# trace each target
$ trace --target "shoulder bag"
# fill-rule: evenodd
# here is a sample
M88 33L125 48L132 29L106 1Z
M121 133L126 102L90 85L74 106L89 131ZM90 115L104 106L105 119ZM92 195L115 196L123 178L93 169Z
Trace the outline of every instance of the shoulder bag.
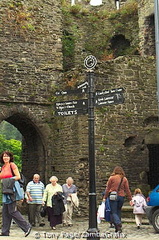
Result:
M113 201L117 200L118 192L120 188L121 184L123 180L123 177L122 177L118 187L117 191L112 191L109 196L109 198L112 202Z
M26 185L26 179L24 175L20 172L20 177L21 177L18 181L19 183L21 188L24 188ZM10 165L11 171L13 176L15 176L15 175L12 168L11 163Z

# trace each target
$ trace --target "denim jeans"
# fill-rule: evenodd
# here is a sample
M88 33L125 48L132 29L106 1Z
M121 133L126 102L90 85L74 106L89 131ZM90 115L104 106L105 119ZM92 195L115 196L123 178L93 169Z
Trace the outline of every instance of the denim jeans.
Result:
M113 220L113 223L116 225L121 224L121 209L123 205L124 201L124 197L120 196L119 197L118 195L117 200L114 201L110 200L110 204L111 212Z

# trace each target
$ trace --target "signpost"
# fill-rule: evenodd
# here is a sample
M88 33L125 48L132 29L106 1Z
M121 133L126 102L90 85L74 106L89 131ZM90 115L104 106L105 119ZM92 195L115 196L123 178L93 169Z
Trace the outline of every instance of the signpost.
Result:
M79 85L77 89L74 90L58 91L55 94L58 96L63 95L88 93L88 99L74 100L62 102L57 102L55 105L56 110L55 112L57 116L68 116L75 115L84 114L88 113L88 122L89 156L89 227L87 231L88 235L87 240L98 240L100 239L99 235L99 231L97 227L97 214L96 193L95 160L95 152L94 129L94 107L100 107L115 104L120 104L124 102L124 95L123 97L124 90L123 88L119 88L108 90L98 91L94 92L94 75L93 68L96 66L97 62L96 58L91 55L85 58L84 64L87 69L87 79L89 80Z

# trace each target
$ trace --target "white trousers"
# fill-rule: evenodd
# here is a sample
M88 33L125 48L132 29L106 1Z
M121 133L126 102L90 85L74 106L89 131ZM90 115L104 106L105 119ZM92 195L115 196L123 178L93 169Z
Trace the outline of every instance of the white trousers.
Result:
M135 217L136 225L139 226L142 224L142 219L143 215L141 214L135 214Z
M63 214L63 223L67 225L68 224L72 224L72 218L73 210L73 206L71 205L71 201L70 203L66 203L65 206L65 210L66 210Z

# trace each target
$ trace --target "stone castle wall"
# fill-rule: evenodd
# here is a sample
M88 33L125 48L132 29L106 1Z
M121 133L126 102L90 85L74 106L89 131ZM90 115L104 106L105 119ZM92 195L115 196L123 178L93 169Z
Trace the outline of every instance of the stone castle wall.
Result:
M1 71L0 78L0 122L5 120L16 126L23 136L23 170L29 181L35 172L39 172L46 184L52 175L56 175L59 179L59 183L63 184L68 176L72 175L79 190L80 205L82 214L88 214L88 184L89 180L88 171L88 116L84 115L65 117L56 117L54 111L54 102L85 98L88 96L75 96L55 97L56 89L76 88L78 84L86 81L86 73L83 63L86 53L82 53L82 47L83 39L79 39L79 46L80 58L76 55L75 67L63 75L62 57L62 34L63 26L62 15L59 1L36 1L32 7L31 1L15 1L11 4L3 0L0 4L1 8L0 37L1 44L0 49L1 54L0 67ZM101 194L104 190L106 182L115 165L122 165L129 180L132 192L137 185L147 192L149 188L147 176L149 171L149 158L146 140L152 132L158 129L157 115L156 80L155 58L153 56L145 57L139 55L120 57L106 61L99 61L95 69L95 87L100 90L124 87L125 103L118 105L113 105L95 109L95 143L96 165L97 197L99 203L101 199ZM15 2L20 2L16 6Z
M40 171L43 180L45 181L47 165L47 159L51 150L50 143L50 128L52 113L52 93L62 78L62 40L62 19L60 5L60 1L36 1L33 5L31 1L7 1L3 0L0 4L0 39L1 43L0 50L1 57L0 62L0 67L1 71L0 78L0 94L1 114L0 121L5 120L11 123L21 132L24 137L23 142L23 168L29 180L35 171Z
M129 180L132 192L136 186L141 187L145 192L149 190L148 183L149 161L148 150L145 141L146 136L153 130L157 123L146 120L157 116L156 82L155 73L155 61L153 57L145 58L139 57L120 57L114 60L97 64L97 68L95 71L95 85L98 90L107 89L111 89L123 87L125 90L125 102L122 104L96 108L95 113L95 140L96 168L97 172L96 177L97 184L98 200L101 200L101 193L105 190L105 185L111 172L116 165L121 165L124 169ZM60 159L62 159L63 166L62 176L66 178L70 173L74 177L79 188L80 195L88 204L88 192L85 190L88 185L88 134L88 119L87 115L81 116L59 117L58 120L56 143L54 140L54 148L59 149L54 160L54 167L55 173L61 180L61 164ZM85 72L83 69L79 75L85 77ZM73 96L66 99L73 100ZM84 98L84 97L84 96L78 98Z

